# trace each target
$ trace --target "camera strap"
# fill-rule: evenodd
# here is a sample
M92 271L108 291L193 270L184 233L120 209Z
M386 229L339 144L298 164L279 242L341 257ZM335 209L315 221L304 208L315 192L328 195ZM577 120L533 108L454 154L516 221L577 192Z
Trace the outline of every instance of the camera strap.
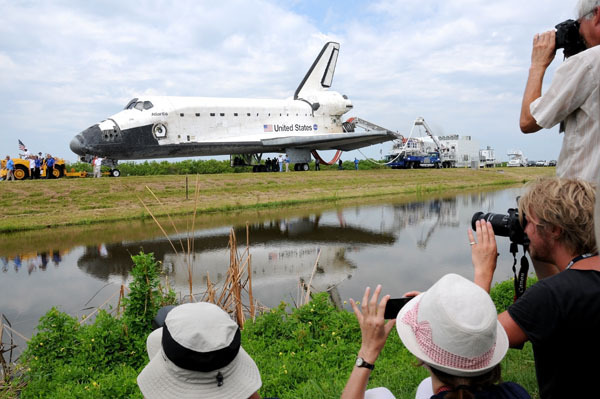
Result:
M510 247L510 251L513 255L514 260L512 268L514 276L514 292L515 290L514 301L515 301L522 296L526 289L527 285L527 277L529 268L529 264L528 260L526 256L528 245L523 244L523 249L524 253L520 261L520 267L518 273L516 268L517 262L518 244L511 241Z

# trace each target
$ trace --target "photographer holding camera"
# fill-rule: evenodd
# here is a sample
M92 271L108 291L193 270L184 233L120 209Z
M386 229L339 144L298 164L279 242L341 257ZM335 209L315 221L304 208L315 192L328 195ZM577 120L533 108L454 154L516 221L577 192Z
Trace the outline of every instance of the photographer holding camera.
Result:
M531 341L533 347L537 377L541 398L597 397L598 393L595 384L597 369L589 366L589 361L600 357L600 342L597 337L600 326L600 264L594 232L594 218L595 188L588 182L577 179L552 178L539 180L530 184L527 193L520 198L518 213L532 260L539 260L557 265L560 272L537 282L498 317L508 336L511 347L519 347L527 341ZM475 283L489 292L497 260L497 248L494 234L496 227L491 221L476 220L476 237L470 229L468 233L472 250Z
M551 128L560 122L560 132L565 134L557 166L557 177L578 178L593 182L600 165L600 154L597 150L600 146L600 114L598 110L600 106L600 20L600 0L579 0L577 7L578 13L578 21L569 20L557 25L557 30L534 35L530 69L521 108L520 127L523 133L533 133L545 128ZM542 83L545 72L555 57L557 48L564 48L564 54L568 58L556 71L549 89L542 96Z

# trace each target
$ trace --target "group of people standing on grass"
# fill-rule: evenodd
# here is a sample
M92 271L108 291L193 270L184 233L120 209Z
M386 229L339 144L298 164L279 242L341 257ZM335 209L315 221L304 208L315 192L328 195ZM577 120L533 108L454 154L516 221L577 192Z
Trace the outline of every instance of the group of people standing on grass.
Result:
M288 154L281 154L277 157L272 158L274 159L269 158L265 161L265 165L268 171L278 172L283 172L285 169L285 172L289 172L290 160Z
M287 172L289 171L290 159L287 154L283 155L280 154L279 156L272 159L270 157L265 160L265 166L268 172L283 172L284 170ZM315 157L315 171L320 171L320 159ZM355 170L359 170L359 161L356 157L353 162ZM338 170L343 170L343 162L340 158L337 163L338 163Z
M557 168L557 177L542 179L529 184L525 193L518 201L519 222L527 238L527 248L539 281L529 288L505 311L498 315L489 294L498 256L493 225L486 221L477 221L474 232L469 229L467 235L474 269L473 280L454 274L444 275L425 292L408 292L404 296L412 297L393 319L385 320L384 315L390 295L381 296L383 289L380 284L373 290L366 288L360 305L351 299L351 305L361 329L361 345L358 353L347 356L356 360L341 398L393 399L393 394L384 387L367 389L370 375L377 371L376 362L394 328L406 348L431 375L415 387L416 398L445 399L518 399L531 397L523 387L515 383L502 381L501 362L510 347L519 348L528 341L533 349L540 398L597 398L595 359L600 358L600 342L596 335L600 328L600 261L597 244L600 234L600 199L596 196L600 151L600 0L578 0L576 25L587 49L567 59L558 69L548 91L541 94L543 75L556 54L554 30L534 36L530 70L522 104L520 121L522 132L529 133L560 124L565 136ZM167 316L164 326L148 336L147 345L150 361L138 377L138 384L146 399L184 397L257 399L261 383L260 373L253 359L242 349L239 328L223 310L206 302L176 306Z
M42 178L41 173L45 165L46 169L44 179L53 179L54 177L53 171L56 160L50 154L46 154L46 157L43 157L41 152L36 155L30 154L26 148L24 153L20 154L20 158L28 160L29 169L26 176L30 179L38 179ZM16 166L13 159L7 154L5 164L6 174L4 178L5 181L16 180L15 176Z

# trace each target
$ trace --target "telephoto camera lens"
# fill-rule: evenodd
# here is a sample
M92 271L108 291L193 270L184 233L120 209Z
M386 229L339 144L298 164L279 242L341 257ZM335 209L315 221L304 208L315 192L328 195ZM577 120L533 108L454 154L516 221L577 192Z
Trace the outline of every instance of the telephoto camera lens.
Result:
M476 231L476 221L479 220L489 221L492 225L495 235L508 237L511 231L510 227L509 218L509 214L504 214L488 213L478 212L473 215L472 220L472 229Z
M510 208L507 214L502 214L477 212L473 215L471 224L474 231L476 230L476 221L479 220L489 221L491 224L495 235L499 236L508 237L512 242L523 245L529 242L524 232L524 230L519 220L518 209Z

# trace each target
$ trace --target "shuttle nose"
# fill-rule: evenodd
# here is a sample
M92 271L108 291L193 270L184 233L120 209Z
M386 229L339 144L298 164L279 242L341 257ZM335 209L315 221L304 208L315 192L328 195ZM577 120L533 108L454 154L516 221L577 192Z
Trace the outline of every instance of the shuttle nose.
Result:
M79 134L73 138L70 143L70 147L71 151L78 155L85 155L84 147L83 142L83 137Z
M81 156L94 153L95 146L98 142L101 135L101 131L98 125L94 125L76 135L70 142L70 149L75 153Z

